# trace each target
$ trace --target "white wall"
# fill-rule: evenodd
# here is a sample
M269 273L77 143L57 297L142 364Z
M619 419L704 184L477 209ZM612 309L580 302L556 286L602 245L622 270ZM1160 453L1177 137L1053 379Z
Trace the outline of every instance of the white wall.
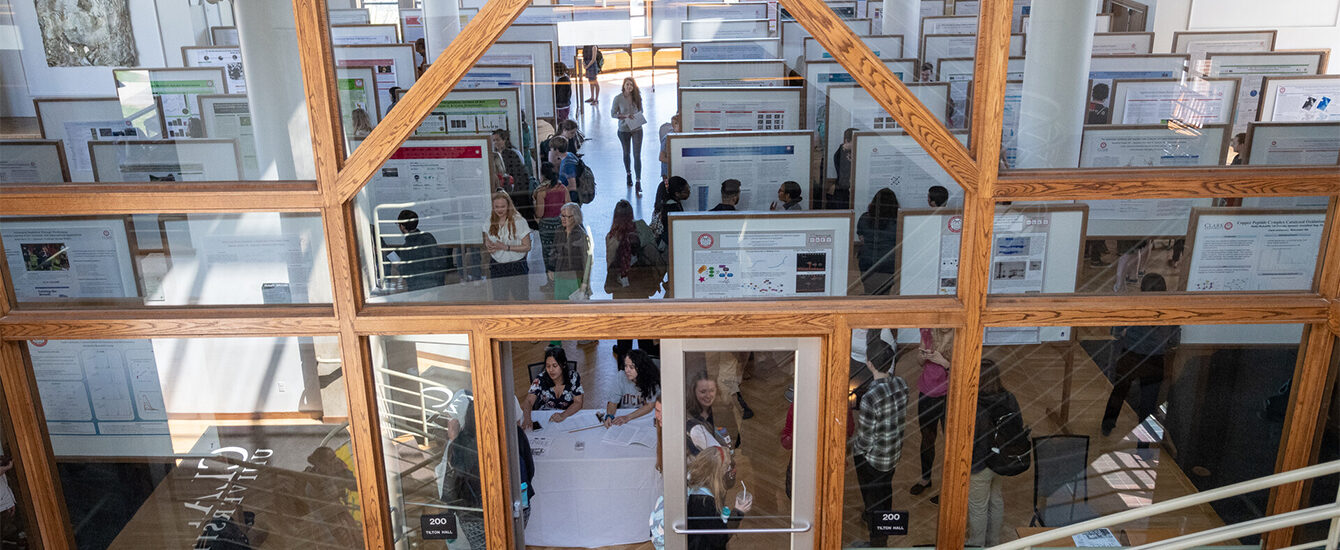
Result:
M171 414L246 413L277 413L321 410L320 391L305 391L317 387L317 367L311 338L276 338L156 339L153 344L167 411Z
M1268 2L1257 0L1150 0L1153 23L1151 29L1156 33L1154 52L1170 52L1173 33L1180 30L1207 31L1278 29L1276 49L1330 49L1333 54L1340 54L1340 3L1335 0L1276 0ZM1340 61L1333 60L1327 69L1328 74L1340 74Z

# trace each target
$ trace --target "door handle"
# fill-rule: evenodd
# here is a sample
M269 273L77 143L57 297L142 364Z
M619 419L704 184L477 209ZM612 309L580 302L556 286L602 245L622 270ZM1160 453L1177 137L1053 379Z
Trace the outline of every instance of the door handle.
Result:
M723 529L701 529L693 530L687 529L686 523L677 523L672 526L673 531L678 534L694 535L697 534L735 534L804 533L810 531L812 526L807 522L802 521L793 523L791 528L745 528Z

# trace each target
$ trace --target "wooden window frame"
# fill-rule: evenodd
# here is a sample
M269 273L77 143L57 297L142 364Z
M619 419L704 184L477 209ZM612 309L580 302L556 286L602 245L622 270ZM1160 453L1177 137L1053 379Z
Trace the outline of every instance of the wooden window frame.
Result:
M1283 472L1311 462L1329 368L1340 326L1340 181L1333 167L1270 167L999 171L999 139L976 139L965 149L848 28L819 0L781 0L783 5L932 156L965 189L959 290L956 297L863 298L773 302L634 301L592 304L500 305L364 305L351 212L353 197L428 113L530 2L523 0L491 0L351 156L346 158L341 133L325 0L292 0L317 170L317 182L239 182L194 184L190 187L157 184L101 185L63 184L0 187L0 216L253 212L320 212L335 296L331 305L19 310L0 256L0 379L23 466L20 477L32 506L36 539L46 548L67 548L74 542L23 341L34 339L283 336L339 336L367 548L393 549L369 336L387 334L466 333L471 341L472 380L485 403L477 417L481 432L498 436L480 438L482 476L505 481L500 378L494 364L499 340L652 337L672 333L682 337L786 335L823 336L825 364L822 419L816 548L840 549L843 502L845 392L851 328L897 325L958 328L955 353L967 365L981 357L983 328L994 326L1153 324L1299 323L1307 325L1276 469ZM1224 300L1222 295L1178 295L1150 298L1088 295L987 297L987 265L994 207L998 201L1128 198L1330 195L1321 273L1314 293L1255 293L1250 300ZM952 369L944 471L937 547L963 548L977 369ZM984 2L979 17L974 109L972 136L1000 136L1011 11L1009 2ZM505 483L488 483L484 497L489 545L511 546L510 506ZM1272 491L1270 513L1298 510L1303 493L1301 483ZM1268 548L1289 546L1292 529L1267 534Z

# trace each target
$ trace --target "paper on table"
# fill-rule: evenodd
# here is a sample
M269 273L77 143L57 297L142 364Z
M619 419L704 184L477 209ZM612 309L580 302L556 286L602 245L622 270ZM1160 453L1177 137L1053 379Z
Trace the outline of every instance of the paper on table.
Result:
M656 442L656 433L654 428L638 427L627 425L611 426L603 436L602 441L609 444L613 444L623 446L628 446L634 444L642 445L649 448L655 448Z
M1076 547L1119 547L1123 545L1120 542L1108 528L1100 528L1073 535L1072 539Z
M546 436L534 435L530 435L528 440L533 456L542 456L552 444L554 438Z

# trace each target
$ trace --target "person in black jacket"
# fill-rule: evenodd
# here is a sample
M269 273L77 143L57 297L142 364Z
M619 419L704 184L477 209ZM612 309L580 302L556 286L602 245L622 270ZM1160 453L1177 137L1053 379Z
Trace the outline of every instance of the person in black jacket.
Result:
M980 547L993 546L1000 543L1004 516L1004 504L1002 491L1003 477L987 466L987 460L993 453L994 419L1009 412L1020 412L1016 397L1003 386L999 370L994 361L982 358L970 479L966 545Z
M469 508L482 508L482 495L473 399L470 399L460 424L453 422L447 427L451 441L446 448L446 456L453 477L444 481L449 485L441 499L448 505ZM484 520L481 512L458 512L458 522L463 533L470 543L471 548L483 548L485 543Z
M725 476L728 457L725 449L720 446L714 446L691 458L687 466L687 481L689 492L687 503L687 525L689 530L707 530L729 528L737 528L744 516L752 508L752 496L742 492L736 495L733 508L724 505L727 490ZM700 534L687 536L688 550L725 550L731 534Z

